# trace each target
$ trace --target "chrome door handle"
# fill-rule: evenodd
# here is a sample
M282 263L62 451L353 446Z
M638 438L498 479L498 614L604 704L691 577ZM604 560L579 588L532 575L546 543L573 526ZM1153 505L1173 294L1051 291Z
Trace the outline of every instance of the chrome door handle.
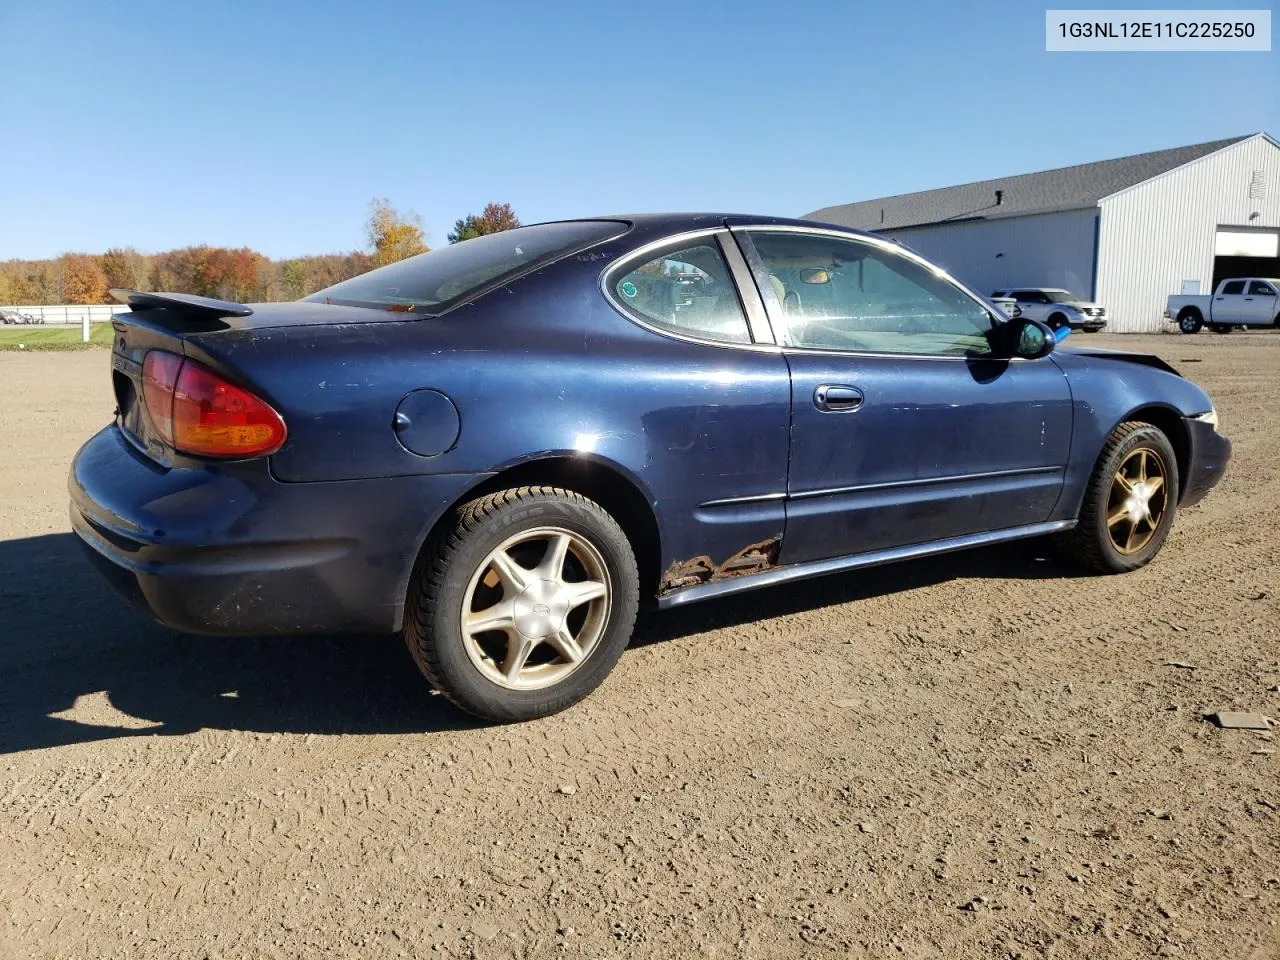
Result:
M854 386L837 384L823 384L816 388L813 395L813 401L816 408L824 412L846 412L858 409L864 399L862 391Z

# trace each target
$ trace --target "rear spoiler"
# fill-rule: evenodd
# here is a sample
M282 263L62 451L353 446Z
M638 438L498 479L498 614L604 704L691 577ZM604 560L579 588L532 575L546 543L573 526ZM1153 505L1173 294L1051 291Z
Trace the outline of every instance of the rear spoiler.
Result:
M166 309L198 319L215 320L225 317L248 317L254 312L251 308L243 304L181 293L143 292L120 288L111 288L110 293L114 299L131 307L134 312L156 309Z

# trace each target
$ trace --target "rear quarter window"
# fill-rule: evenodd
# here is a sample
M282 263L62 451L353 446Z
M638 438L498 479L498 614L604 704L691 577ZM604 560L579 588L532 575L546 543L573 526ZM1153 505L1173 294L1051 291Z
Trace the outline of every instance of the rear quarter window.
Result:
M708 237L686 244L673 244L673 248L642 262L631 262L610 272L606 281L615 304L643 324L670 333L726 343L751 343L745 315L739 300L733 279L715 238Z

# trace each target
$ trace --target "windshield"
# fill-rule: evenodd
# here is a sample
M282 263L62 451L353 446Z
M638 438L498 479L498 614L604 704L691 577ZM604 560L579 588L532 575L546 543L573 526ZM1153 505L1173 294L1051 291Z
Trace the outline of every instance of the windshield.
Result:
M374 270L319 291L304 300L433 314L440 314L485 287L623 233L627 225L617 221L570 221L525 227L474 238Z
M1067 303L1080 302L1081 298L1069 292L1070 291L1049 289L1042 291L1051 303Z

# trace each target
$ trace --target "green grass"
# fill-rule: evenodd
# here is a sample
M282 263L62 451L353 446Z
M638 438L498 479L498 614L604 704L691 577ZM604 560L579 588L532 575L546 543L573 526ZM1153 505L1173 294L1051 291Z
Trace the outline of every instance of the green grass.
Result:
M81 326L13 325L0 326L0 351L37 350L43 351L89 349L112 345L114 332L110 322L91 323L89 343L83 343Z

